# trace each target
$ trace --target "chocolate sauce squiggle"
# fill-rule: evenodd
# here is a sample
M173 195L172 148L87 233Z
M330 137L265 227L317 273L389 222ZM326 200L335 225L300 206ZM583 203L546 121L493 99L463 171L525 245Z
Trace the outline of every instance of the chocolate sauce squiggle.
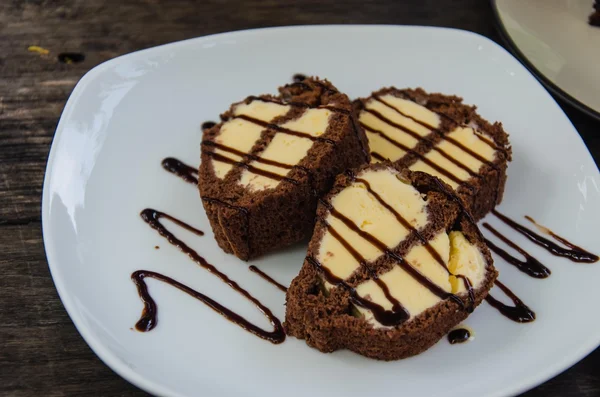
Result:
M212 274L216 276L227 285L253 303L273 325L274 330L270 332L264 330L254 325L235 313L202 294L176 281L158 273L144 271L134 272L132 276L145 306L142 316L136 327L144 331L151 330L156 324L156 305L148 293L146 285L142 280L146 277L151 277L170 284L207 304L211 308L236 324L259 337L275 344L282 343L285 339L285 334L281 323L268 308L233 280L219 270L173 234L160 222L161 218L168 219L191 231L201 232L178 219L159 211L152 209L145 209L140 214L143 220L169 242L185 254L197 264Z
M551 271L534 257L500 233L497 230L487 223L483 223L483 227L487 229L502 241L525 257L525 262L513 256L490 241L486 238L486 242L489 248L509 263L517 267L521 271L535 278L546 278L551 275Z
M271 332L263 330L247 320L243 317L227 308L206 295L187 286L167 276L156 272L145 270L139 270L132 273L132 280L136 286L140 297L144 305L141 317L138 321L135 326L138 331L147 332L155 328L158 322L157 318L158 310L156 303L149 293L145 278L153 278L172 286L182 291L200 301L227 319L249 332L261 338L276 344L282 343L285 339L285 335L282 330L278 330L275 322L271 321L275 329Z
M501 314L515 322L526 323L534 321L537 315L519 298L506 286L497 279L494 284L501 289L513 302L514 306L507 305L499 301L489 294L487 295L486 300L491 306L498 310Z
M190 166L175 158L169 157L164 159L161 163L162 166L165 170L178 176L186 182L196 185L198 184L198 169Z
M492 213L499 219L512 228L523 235L535 244L545 249L553 255L566 258L574 262L581 263L593 263L598 261L599 257L571 243L565 239L555 234L547 228L543 228L548 231L550 236L569 247L571 249L566 249L547 239L500 213L496 210L492 210ZM525 217L527 218L535 224L531 217Z
M262 278L280 290L284 292L287 292L287 287L286 287L275 280L270 276L261 270L257 267L253 265L251 265L250 267L249 265L249 270L257 274Z

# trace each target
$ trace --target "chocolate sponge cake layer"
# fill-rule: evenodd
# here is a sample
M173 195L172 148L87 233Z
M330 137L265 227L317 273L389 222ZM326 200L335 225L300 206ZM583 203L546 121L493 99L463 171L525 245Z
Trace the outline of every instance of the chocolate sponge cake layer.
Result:
M221 116L222 122L204 132L201 147L201 163L199 171L199 187L202 200L217 242L224 251L246 260L310 237L314 224L314 217L318 197L330 189L336 175L348 168L358 166L370 160L366 138L353 113L350 100L327 81L316 78L309 78L303 81L281 87L278 96L265 95L248 97L244 101L234 104Z
M315 229L303 267L288 289L287 296L285 329L288 334L306 340L307 344L324 352L347 349L375 359L392 360L408 357L426 350L466 317L485 298L497 275L490 253L470 214L450 187L439 179L422 172L412 172L388 161L340 174L331 192L319 203Z
M511 160L511 150L508 140L508 136L500 123L491 124L478 115L475 107L463 104L462 98L440 94L430 94L420 89L399 89L391 87L373 93L370 97L355 101L354 105L360 123L366 131L373 162L389 160L411 170L425 172L438 177L453 187L468 206L475 220L481 219L502 200L506 178L507 163Z

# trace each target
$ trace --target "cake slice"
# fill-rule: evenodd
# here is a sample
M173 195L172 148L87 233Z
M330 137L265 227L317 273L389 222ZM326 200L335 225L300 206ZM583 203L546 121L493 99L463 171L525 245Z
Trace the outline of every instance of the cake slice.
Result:
M469 213L450 187L437 178L421 172L412 172L388 162L381 162L339 175L331 192L319 204L315 229L303 267L288 289L285 327L287 334L306 340L307 344L324 352L347 349L368 357L383 360L395 360L418 354L431 346L466 317L486 296L497 275L489 250Z
M336 175L348 168L358 166L370 160L365 134L357 123L349 98L326 80L308 79L281 87L279 96L264 95L247 97L244 101L233 104L229 110L221 116L222 122L204 132L201 147L201 163L199 171L199 188L203 204L218 244L226 252L246 260L309 238L312 232L318 197L330 189Z
M421 89L398 89L391 87L375 92L369 97L357 100L354 104L361 126L365 129L373 162L388 160L411 170L422 171L438 177L454 188L467 205L475 220L479 220L501 202L505 185L507 164L512 159L508 136L500 123L491 124L478 115L474 106L464 105L460 97L426 93Z

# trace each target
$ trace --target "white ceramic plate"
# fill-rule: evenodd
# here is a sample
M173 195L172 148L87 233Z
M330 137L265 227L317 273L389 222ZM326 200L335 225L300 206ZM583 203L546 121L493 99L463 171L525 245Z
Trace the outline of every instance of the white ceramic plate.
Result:
M493 219L489 221L551 267L553 275L545 280L532 279L498 259L501 279L538 313L535 323L513 324L485 303L466 322L477 333L474 342L451 346L445 339L420 356L396 362L376 362L345 351L324 355L293 338L275 346L246 332L180 291L150 279L148 285L159 306L159 326L148 334L131 330L143 308L129 275L138 268L159 271L204 292L264 327L269 324L252 305L173 247L140 219L139 212L147 207L165 211L207 232L202 238L172 227L185 241L268 305L283 320L285 295L248 270L248 265L221 251L214 241L196 189L161 169L161 159L172 155L192 165L199 161L200 123L214 119L232 103L254 93L274 92L277 86L288 82L294 73L314 74L328 78L352 97L364 96L384 85L421 86L427 90L460 94L489 120L502 120L511 137L514 150L502 212L519 218L526 213L589 250L600 247L597 226L600 215L599 173L591 157L567 117L533 76L502 48L486 38L464 31L425 27L361 26L318 26L243 31L199 38L134 53L103 63L84 76L72 93L59 123L49 159L43 194L43 230L49 265L63 303L83 337L103 361L131 383L158 395L281 396L334 395L355 396L400 394L410 396L505 396L521 392L559 373L593 350L600 343L600 318L595 314L600 296L600 265L579 265L548 255ZM301 246L252 262L287 285L301 267L305 247Z
M581 110L600 120L600 75L599 71L600 59L600 28L588 25L588 17L593 10L593 0L495 0L495 8L503 33L532 71L541 77L543 83L555 93Z

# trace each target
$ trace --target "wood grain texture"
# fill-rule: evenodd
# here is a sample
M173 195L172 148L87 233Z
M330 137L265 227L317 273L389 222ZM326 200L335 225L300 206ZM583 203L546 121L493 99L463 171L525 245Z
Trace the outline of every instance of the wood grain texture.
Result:
M48 271L41 234L40 215L41 188L49 149L56 125L67 98L81 76L99 63L125 53L165 43L219 32L269 26L334 23L418 24L453 27L474 31L498 41L489 2L478 0L414 0L401 2L393 0L289 0L285 2L274 0L209 0L205 1L171 0L104 1L100 0L2 0L0 8L0 253L0 395L17 396L45 395L50 396L90 395L117 396L147 395L116 375L97 358L78 334L60 302ZM600 349L569 370L526 394L527 397L556 396L600 396ZM565 110L589 147L597 163L600 156L600 124L564 104ZM87 56L82 63L66 64L58 62L56 54L67 51L80 52ZM26 50L31 45L38 45L51 51L47 56Z

